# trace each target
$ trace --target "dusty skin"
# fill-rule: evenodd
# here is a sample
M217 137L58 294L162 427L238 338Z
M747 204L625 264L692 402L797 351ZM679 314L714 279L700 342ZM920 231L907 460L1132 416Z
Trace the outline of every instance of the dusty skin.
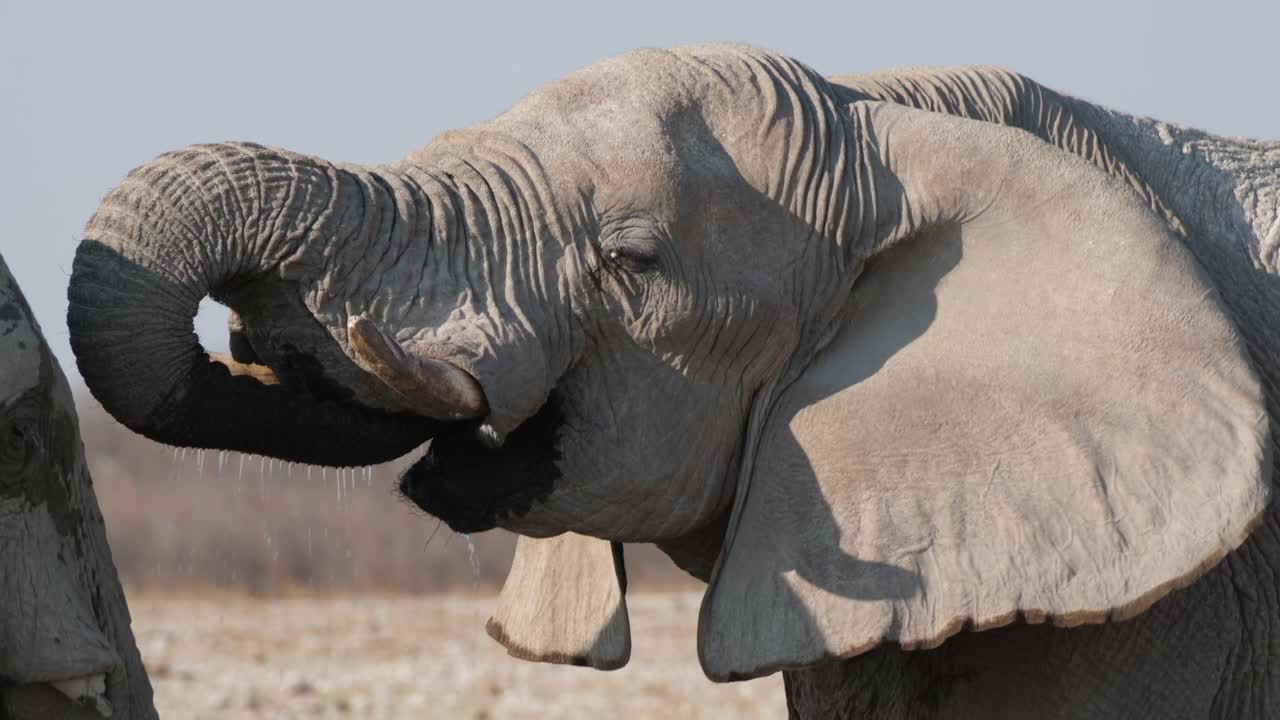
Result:
M780 676L720 685L709 682L698 666L694 641L699 592L640 593L628 597L635 650L629 666L615 672L515 661L483 632L495 599L493 595L389 596L266 599L230 596L131 595L135 632L154 687L157 710L165 720L225 719L364 718L371 720L521 718L778 718L786 715Z

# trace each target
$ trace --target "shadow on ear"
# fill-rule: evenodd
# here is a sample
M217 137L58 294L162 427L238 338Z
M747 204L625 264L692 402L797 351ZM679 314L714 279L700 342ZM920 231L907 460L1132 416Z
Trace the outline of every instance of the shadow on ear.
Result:
M795 382L778 393L739 489L724 546L701 609L698 655L712 680L743 679L861 653L887 641L909 649L934 647L964 628L983 630L1023 620L1066 626L1131 618L1174 589L1190 583L1245 539L1269 500L1269 438L1261 387L1219 298L1189 254L1130 190L1083 162L1016 130L903 108L875 106L863 116L871 148L903 189L904 238L871 258L853 290L841 331Z
M519 536L510 572L499 597L498 606L486 626L487 633L505 647L510 655L525 660L592 667L601 671L624 667L630 658L631 644L629 621L625 600L626 580L621 544L571 533L565 533L551 538L541 539Z

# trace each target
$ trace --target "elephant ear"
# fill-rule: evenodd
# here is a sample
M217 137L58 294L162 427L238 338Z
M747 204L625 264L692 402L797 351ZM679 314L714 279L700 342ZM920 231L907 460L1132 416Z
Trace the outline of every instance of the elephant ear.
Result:
M620 669L629 661L631 646L629 620L625 600L626 581L621 544L570 533L544 539L519 536L511 570L501 592L496 610L486 626L487 633L504 646L512 656L527 660L584 666L605 670Z
M712 680L733 680L858 654L886 642L908 649L934 647L962 629L985 630L1021 620L1067 626L1131 618L1175 588L1186 586L1244 540L1268 502L1269 436L1261 386L1216 292L1185 248L1131 191L1089 165L1016 130L912 110L878 107L860 116L882 167L876 187L901 186L903 217L917 221L894 243L868 260L834 338L795 381L777 394L740 484L725 543L701 609L699 657Z

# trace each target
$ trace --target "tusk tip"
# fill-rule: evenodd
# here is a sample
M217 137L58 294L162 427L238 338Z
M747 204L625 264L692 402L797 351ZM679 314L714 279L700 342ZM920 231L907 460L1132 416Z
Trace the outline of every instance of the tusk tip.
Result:
M500 449L505 442L506 437L505 434L498 431L489 423L481 423L476 430L476 438L485 446L491 449Z
M106 696L106 674L96 674L55 681L50 683L54 688L71 700L83 706L91 708L104 718L110 718L113 713L113 709Z
M252 363L241 363L225 353L209 352L208 356L211 361L221 364L234 376L243 376L250 377L265 385L277 385L279 381L274 372L270 367L264 365Z

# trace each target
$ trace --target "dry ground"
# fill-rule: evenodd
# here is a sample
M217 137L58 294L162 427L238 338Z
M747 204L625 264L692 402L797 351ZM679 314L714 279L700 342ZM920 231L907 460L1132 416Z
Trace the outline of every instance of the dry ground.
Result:
M493 595L377 596L254 598L241 595L180 596L168 594L145 594L131 598L134 628L156 691L156 704L164 720L219 719L369 718L373 719L585 718L615 720L635 718L779 718L787 716L779 676L719 686L705 679L696 661L694 633L699 593L642 593L629 597L633 635L632 660L628 667L612 673L516 661L485 635L482 628L494 601Z

